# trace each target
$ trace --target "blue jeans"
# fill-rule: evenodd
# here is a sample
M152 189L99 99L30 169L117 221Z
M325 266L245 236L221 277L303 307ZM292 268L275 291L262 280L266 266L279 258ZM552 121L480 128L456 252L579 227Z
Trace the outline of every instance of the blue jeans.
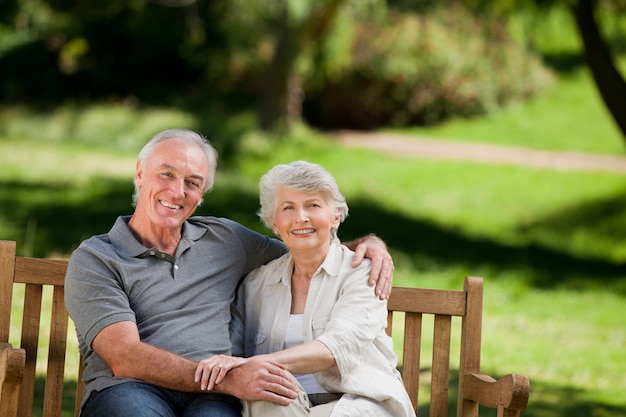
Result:
M128 382L113 386L98 392L92 392L82 410L81 417L241 417L241 402L236 398L228 395L204 393L189 393L161 388L140 382Z

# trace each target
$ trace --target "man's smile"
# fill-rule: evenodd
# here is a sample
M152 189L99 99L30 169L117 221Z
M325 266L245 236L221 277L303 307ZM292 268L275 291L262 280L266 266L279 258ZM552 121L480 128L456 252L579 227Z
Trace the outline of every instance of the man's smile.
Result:
M168 208L178 210L182 209L182 206L171 203L163 200L159 200L160 204Z

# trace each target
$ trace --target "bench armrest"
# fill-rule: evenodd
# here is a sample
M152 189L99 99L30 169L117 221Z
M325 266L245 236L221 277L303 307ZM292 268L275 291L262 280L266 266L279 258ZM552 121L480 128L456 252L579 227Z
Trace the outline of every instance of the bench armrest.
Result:
M529 378L523 375L509 374L497 380L487 375L479 374L465 374L463 381L463 394L464 400L474 401L485 406L498 409L498 415L516 415L527 406L530 390L530 385Z
M20 388L22 380L24 374L26 353L24 349L18 349L14 348L8 343L4 342L0 342L0 416L12 417L17 415Z

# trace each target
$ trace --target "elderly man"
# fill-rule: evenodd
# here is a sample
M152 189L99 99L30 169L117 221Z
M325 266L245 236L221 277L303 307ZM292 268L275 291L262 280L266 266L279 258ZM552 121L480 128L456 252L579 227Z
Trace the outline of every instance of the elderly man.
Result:
M187 130L167 130L156 135L140 152L135 173L134 214L119 217L109 232L84 240L70 258L65 286L67 309L74 322L85 367L84 378L86 385L81 416L86 417L122 416L135 417L153 416L220 417L240 416L240 399L269 401L286 406L296 395L296 388L278 363L267 362L233 370L220 385L210 392L203 391L193 377L199 360L215 355L232 353L229 332L230 308L238 283L251 270L285 253L286 249L282 242L257 233L229 219L191 215L202 202L204 193L213 187L217 157L215 150L197 133ZM365 256L371 257L373 266L370 280L381 299L390 293L393 264L384 244L380 239L370 236L347 244L356 250L355 265Z

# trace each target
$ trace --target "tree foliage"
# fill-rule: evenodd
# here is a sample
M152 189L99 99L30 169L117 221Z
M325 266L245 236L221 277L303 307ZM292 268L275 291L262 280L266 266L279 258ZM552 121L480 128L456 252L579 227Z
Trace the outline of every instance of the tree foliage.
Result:
M543 13L553 7L564 7L570 10L582 43L586 60L599 92L609 112L626 140L626 81L617 64L614 51L610 48L611 40L615 43L616 39L610 39L610 35L606 27L616 19L622 19L626 10L626 0L513 0L515 1L498 0L491 2L483 2L479 0L460 0L475 10L497 10L504 14L511 13L520 9L532 10L537 13ZM624 45L626 41L625 33L621 32L616 35L622 38L616 41Z
M444 3L432 0L286 0L282 2L270 0L3 0L0 11L0 103L53 104L63 100L130 100L148 104L179 105L216 101L249 108L255 102L260 126L268 130L286 127L289 120L303 116L313 122L332 106L347 109L356 103L371 121L405 123L436 121L451 115L477 114L515 95L519 100L535 93L521 90L514 83L521 75L505 69L507 62L518 67L516 55L525 49L506 40L506 25L510 15L524 9L540 16L548 7L570 7L582 37L590 67L610 111L626 134L624 82L608 46L608 42L597 15L624 12L626 0L498 0L487 2L476 0L459 0ZM447 42L441 49L429 49L426 32L411 32L406 26L413 20L432 26L443 13L449 11L442 22ZM466 37L468 48L488 35L495 46L473 62L450 38L455 29ZM473 32L452 28L452 17L461 7L474 17L462 20L477 26ZM522 78L527 82L539 82L540 77L527 72ZM429 81L425 71L442 76ZM411 115L406 109L424 107ZM347 86L346 99L338 96Z

